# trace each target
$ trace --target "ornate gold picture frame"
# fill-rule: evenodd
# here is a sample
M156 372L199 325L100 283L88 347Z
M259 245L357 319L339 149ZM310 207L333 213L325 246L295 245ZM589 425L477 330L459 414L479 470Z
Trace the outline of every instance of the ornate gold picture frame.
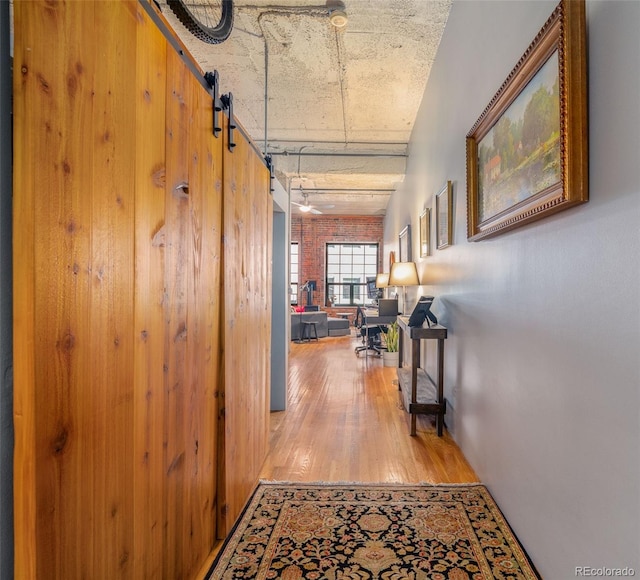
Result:
M436 245L437 249L442 249L452 245L453 209L453 189L451 181L447 181L446 185L436 194L435 199L436 225Z
M408 261L412 261L411 242L411 227L408 223L399 234L399 262Z
M429 256L430 252L430 218L431 212L429 208L425 208L419 217L420 248L420 257L423 258Z
M587 82L585 0L562 0L550 17L467 136L467 238L474 241L497 235L572 206L588 201Z

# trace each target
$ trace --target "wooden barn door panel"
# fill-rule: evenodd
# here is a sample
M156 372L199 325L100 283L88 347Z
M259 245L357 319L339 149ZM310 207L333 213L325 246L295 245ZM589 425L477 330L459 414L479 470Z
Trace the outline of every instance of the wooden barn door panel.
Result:
M133 471L133 324L135 264L134 259L134 192L136 141L129 128L135 125L134 88L136 84L136 68L130 64L136 60L136 18L134 6L124 3L116 7L104 2L97 2L92 40L95 44L95 73L93 79L93 131L88 137L93 150L93 174L90 213L81 217L81 229L90 234L90 260L87 274L89 286L89 313L79 313L90 350L78 358L80 375L77 379L78 421L89 438L90 447L84 448L76 474L87 502L74 506L73 515L85 524L84 534L73 547L79 559L87 558L88 572L81 575L96 578L133 578L133 497L131 490ZM82 163L80 151L87 146L86 140L72 156ZM82 507L92 503L94 509L88 514L82 514ZM90 542L89 554L80 553ZM68 297L74 302L75 296L69 292ZM110 47L107 59L104 47ZM87 191L80 191L79 196L86 196Z
M167 115L167 179L165 235L166 271L165 323L168 330L166 337L166 426L168 442L165 463L167 477L166 568L168 577L192 577L212 549L216 537L217 479L217 436L219 343L221 212L221 181L222 163L221 140L212 137L212 101L174 52L168 56Z
M219 526L221 534L228 533L258 482L258 475L268 449L269 421L271 310L271 254L272 202L270 194L270 175L262 160L240 132L235 131L236 148L230 153L225 143L224 154L224 339L224 450L224 495ZM225 137L228 120L225 116Z
M191 93L188 73L179 58L173 51L169 51L167 62L167 174L165 226L165 394L166 399L165 410L165 472L166 476L165 501L166 507L165 544L174 548L170 551L166 549L166 569L169 577L174 577L184 564L183 530L189 514L185 491L187 443L186 422L188 400L186 392L188 327L187 320L191 231L190 231L188 186L189 130L192 122L190 105Z
M194 578L207 559L216 537L228 532L256 484L268 442L269 390L271 211L269 174L260 156L239 132L233 155L211 133L211 99L137 2L86 2L15 1L15 204L14 208L15 317L15 490L16 576L22 578Z
M135 254L134 371L134 429L133 433L134 465L132 492L134 501L135 515L132 523L134 532L134 578L162 579L166 546L164 542L166 511L164 498L165 478L165 415L166 397L164 383L165 325L164 316L164 293L166 157L166 77L167 41L138 4L139 22L137 39L138 54L146 57L136 59L137 74L136 85L136 115L135 236Z
M213 139L211 128L211 99L136 1L55 3L17 0L14 5L16 34L14 89L15 204L14 215L14 322L15 512L16 578L194 578L206 560L216 538L218 385L220 364L222 139Z
M98 3L81 10L67 4L25 3L15 3L16 33L15 130L21 151L14 166L16 203L16 297L25 292L25 301L16 302L17 320L25 320L25 326L16 325L16 442L20 441L15 457L17 490L23 485L35 495L27 501L20 491L16 494L16 577L130 577L132 542L132 499L125 485L132 477L130 436L132 427L132 343L129 323L133 302L133 202L131 191L135 142L126 128L135 122L134 110L116 105L131 100L134 74L125 64L135 59L135 17L130 4L113 7ZM112 61L102 63L97 46L112 46ZM19 256L28 247L29 256Z
M186 390L187 402L185 420L187 444L187 453L185 459L187 488L185 492L190 509L189 519L185 519L182 532L186 542L186 552L190 554L192 570L197 572L197 564L208 556L216 540L217 484L217 423L221 352L220 347L221 284L222 202L222 139L213 137L211 97L201 89L192 93L193 127L190 136L188 168L189 174L190 233L191 239L190 246L187 330L188 328Z

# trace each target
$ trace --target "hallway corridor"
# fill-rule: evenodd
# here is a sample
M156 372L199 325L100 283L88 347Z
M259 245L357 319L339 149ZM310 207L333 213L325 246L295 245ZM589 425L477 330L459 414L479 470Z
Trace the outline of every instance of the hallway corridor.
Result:
M289 364L289 393L287 411L271 413L270 451L261 471L261 478L267 480L303 482L322 481L336 482L459 483L479 481L456 444L446 431L442 438L437 437L433 418L418 416L418 432L416 437L409 436L409 416L400 406L397 387L392 382L396 376L395 368L383 367L381 358L355 357L354 348L360 342L353 336L322 339L318 342L300 344L292 343Z

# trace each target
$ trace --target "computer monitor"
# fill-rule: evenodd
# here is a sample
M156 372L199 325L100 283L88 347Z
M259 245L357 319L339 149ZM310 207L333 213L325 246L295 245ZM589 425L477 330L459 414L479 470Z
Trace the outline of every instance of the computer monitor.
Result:
M421 296L410 317L408 323L409 327L421 327L426 319L429 325L438 323L436 316L430 311L431 306L435 298L431 296Z
M376 287L376 277L367 277L366 282L367 291L367 295L368 299L373 300L378 300L381 296L382 293L380 289Z
M378 315L382 317L383 316L398 316L398 299L380 299L378 302Z

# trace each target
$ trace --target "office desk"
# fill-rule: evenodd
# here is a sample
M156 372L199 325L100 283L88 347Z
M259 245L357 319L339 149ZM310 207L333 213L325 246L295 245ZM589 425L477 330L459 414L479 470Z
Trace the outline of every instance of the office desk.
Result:
M370 326L391 324L397 320L397 316L379 316L379 313L377 309L363 309L363 324L367 327L366 332L365 341L368 346L368 327ZM369 358L368 357L368 350L365 350L365 359Z

